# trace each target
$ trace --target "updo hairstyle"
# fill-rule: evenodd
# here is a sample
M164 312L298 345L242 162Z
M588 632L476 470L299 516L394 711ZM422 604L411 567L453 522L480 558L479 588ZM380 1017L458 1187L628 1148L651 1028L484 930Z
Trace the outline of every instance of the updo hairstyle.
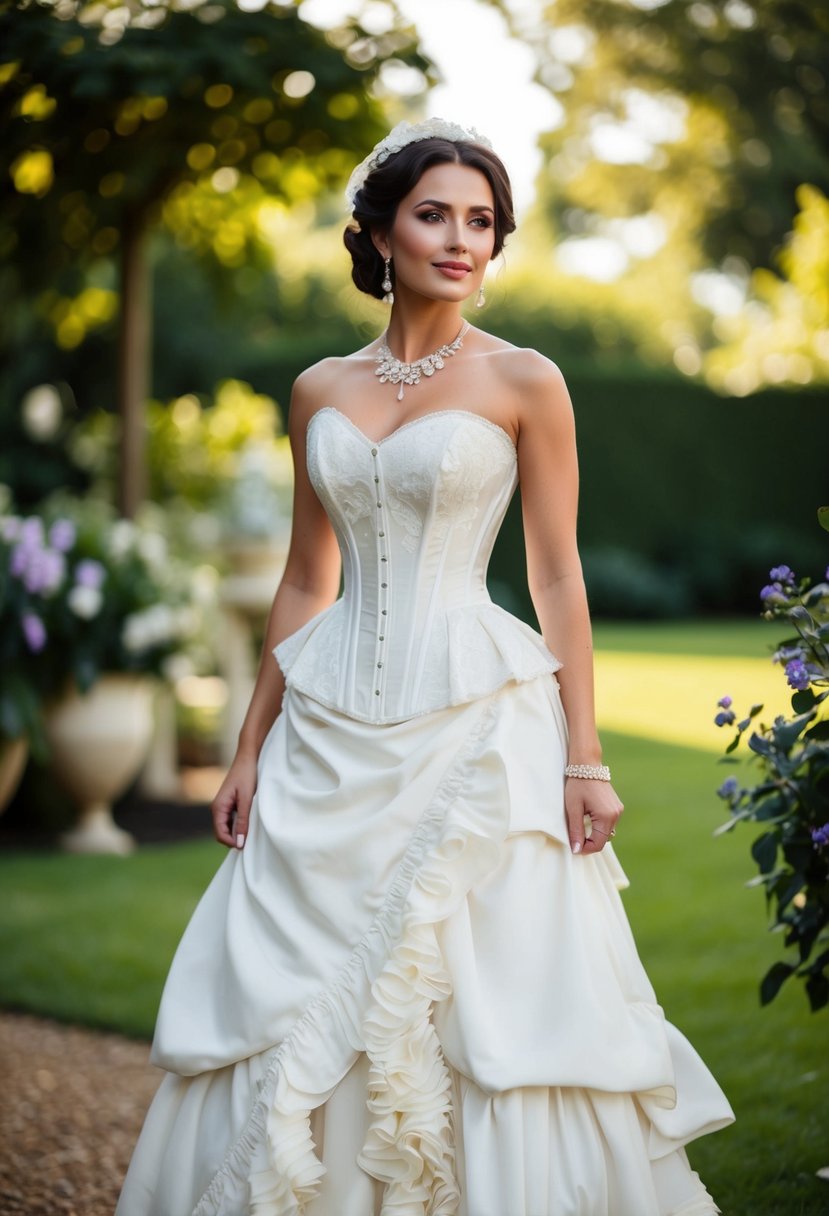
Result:
M358 289L378 299L383 299L384 260L371 239L371 231L388 232L392 227L399 203L413 188L427 169L440 163L457 163L479 170L487 179L492 189L494 201L494 239L493 259L499 254L507 237L515 228L511 187L505 167L497 155L483 145L465 141L459 142L433 137L408 144L370 172L355 198L352 222L344 232L344 243L352 257L352 278Z

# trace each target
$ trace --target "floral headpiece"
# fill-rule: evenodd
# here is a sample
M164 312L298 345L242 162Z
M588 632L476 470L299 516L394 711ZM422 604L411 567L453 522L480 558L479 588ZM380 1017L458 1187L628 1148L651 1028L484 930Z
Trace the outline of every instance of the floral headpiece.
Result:
M438 117L433 117L424 121L412 124L404 120L397 124L385 138L377 144L371 152L355 169L351 175L345 193L350 208L353 209L356 197L370 173L391 156L409 144L431 138L439 138L455 142L469 142L479 144L492 149L491 142L473 128L465 128L460 125Z

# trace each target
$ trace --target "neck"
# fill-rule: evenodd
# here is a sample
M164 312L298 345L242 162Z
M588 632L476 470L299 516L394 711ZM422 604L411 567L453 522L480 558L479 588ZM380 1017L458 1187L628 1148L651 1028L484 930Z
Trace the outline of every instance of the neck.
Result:
M388 325L386 341L394 356L403 362L411 363L425 357L444 345L452 342L458 334L463 324L460 304L448 304L440 302L419 300L415 302L404 299L395 299Z

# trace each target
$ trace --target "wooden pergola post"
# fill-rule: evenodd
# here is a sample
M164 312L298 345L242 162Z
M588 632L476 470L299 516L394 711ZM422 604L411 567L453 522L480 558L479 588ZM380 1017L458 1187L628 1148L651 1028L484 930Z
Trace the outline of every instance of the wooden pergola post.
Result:
M149 388L151 307L150 269L146 255L146 230L144 212L134 211L127 215L122 231L121 270L120 282L121 294L118 334L117 403L121 426L117 496L119 509L124 518L133 518L146 493L145 428L144 410Z

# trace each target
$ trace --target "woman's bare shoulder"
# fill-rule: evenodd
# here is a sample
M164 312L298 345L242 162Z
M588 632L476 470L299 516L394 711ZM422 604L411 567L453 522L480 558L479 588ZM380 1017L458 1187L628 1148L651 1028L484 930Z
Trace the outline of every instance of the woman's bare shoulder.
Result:
M500 373L511 385L524 391L536 391L544 394L561 388L564 384L564 377L558 365L552 360L533 348L525 348L508 345L502 350L493 352L497 360Z
M335 391L342 388L343 379L361 371L361 366L370 356L368 347L345 356L332 356L324 358L302 371L295 379L291 393L290 412L291 421L303 427L317 410L329 404Z
M493 377L518 405L519 422L525 425L535 417L572 411L572 405L565 380L560 368L554 361L532 348L524 348L505 343L492 349L490 355Z

